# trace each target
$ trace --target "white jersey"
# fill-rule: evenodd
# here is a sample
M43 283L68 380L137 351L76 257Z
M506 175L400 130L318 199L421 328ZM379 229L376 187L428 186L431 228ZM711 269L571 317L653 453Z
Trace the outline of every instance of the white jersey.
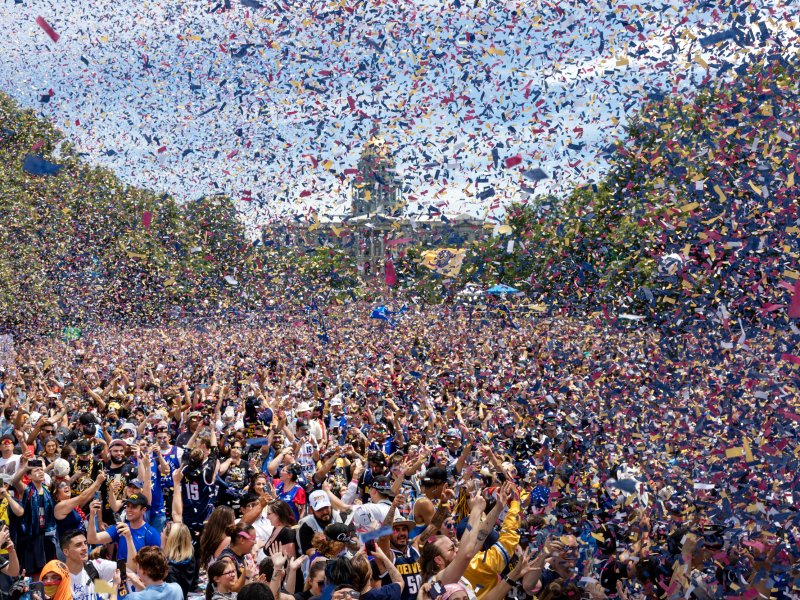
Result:
M100 600L107 597L107 594L96 594L94 586L94 582L90 581L89 575L84 568L78 574L70 573L70 577L72 593L74 600ZM105 581L112 585L117 566L116 562L100 559L89 561L94 565L97 570L101 580Z

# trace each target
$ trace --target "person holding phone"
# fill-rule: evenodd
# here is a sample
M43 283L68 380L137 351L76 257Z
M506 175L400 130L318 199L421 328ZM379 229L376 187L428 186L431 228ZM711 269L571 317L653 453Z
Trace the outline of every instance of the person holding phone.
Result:
M55 501L45 485L45 474L42 460L32 458L32 452L28 451L20 460L20 469L14 476L12 483L22 498L20 504L23 508L23 514L17 525L17 547L21 567L29 574L39 573L46 563L56 558L57 525L55 519ZM27 474L30 481L26 487L22 482L22 477Z
M94 517L100 509L100 501L96 500L91 503L91 509L87 539L90 544L107 544L111 542L118 542L117 559L126 560L132 571L135 567L131 560L143 546L161 546L161 535L144 520L149 503L144 495L136 492L125 500L125 521L111 527L101 532L97 532Z

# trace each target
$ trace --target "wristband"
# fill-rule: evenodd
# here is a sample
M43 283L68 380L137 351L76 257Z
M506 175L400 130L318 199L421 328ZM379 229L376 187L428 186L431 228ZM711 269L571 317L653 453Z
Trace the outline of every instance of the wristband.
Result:
M515 588L519 586L521 581L517 580L517 581L513 580L507 575L506 575L502 577L502 580L506 582L510 587Z

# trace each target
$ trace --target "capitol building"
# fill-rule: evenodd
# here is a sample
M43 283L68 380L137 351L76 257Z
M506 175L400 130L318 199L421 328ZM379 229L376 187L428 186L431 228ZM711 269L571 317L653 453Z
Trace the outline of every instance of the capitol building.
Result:
M484 222L471 215L422 215L408 216L405 211L406 202L402 194L402 187L391 152L391 147L379 133L375 133L364 146L357 164L358 173L352 186L348 212L343 214L322 216L316 223L290 226L291 236L295 241L311 247L320 246L339 247L347 251L355 260L360 274L365 278L382 272L387 253L397 256L404 252L405 247L421 243L432 246L460 247L485 235Z

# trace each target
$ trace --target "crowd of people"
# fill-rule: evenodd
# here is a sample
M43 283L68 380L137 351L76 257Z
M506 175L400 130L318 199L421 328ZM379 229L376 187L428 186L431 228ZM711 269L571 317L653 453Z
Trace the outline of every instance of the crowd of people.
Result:
M371 319L369 307L356 304L325 310L326 336L300 317L274 315L257 325L229 323L143 328L108 326L75 340L34 339L18 346L14 364L1 373L3 415L0 424L0 574L3 593L17 598L40 585L46 600L84 600L132 594L132 600L177 600L204 593L207 600L322 599L452 600L553 599L800 598L797 382L778 334L721 345L698 332L670 340L640 324L628 328L568 318L517 318L513 327L443 307L409 309L393 324Z

